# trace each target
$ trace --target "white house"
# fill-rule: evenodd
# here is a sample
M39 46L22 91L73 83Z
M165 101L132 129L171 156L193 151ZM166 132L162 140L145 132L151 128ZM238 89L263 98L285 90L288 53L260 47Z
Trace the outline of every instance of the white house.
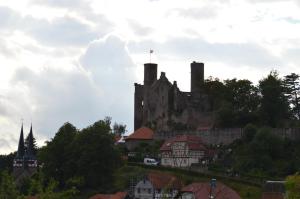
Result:
M159 172L151 172L142 180L137 183L134 189L134 199L160 199L164 198L169 199L173 199L179 192L182 187L182 182L175 177L171 175Z
M200 137L192 135L180 135L167 140L165 142L161 147L160 149L161 155L161 163L163 166L180 167L190 167L192 164L199 163L204 159L208 151L204 144L203 143Z

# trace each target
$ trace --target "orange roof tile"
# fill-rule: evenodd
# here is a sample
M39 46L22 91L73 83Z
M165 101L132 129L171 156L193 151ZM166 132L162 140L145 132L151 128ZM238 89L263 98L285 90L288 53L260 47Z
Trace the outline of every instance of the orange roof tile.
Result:
M163 145L161 146L160 150L163 151L167 151L171 150L171 145L175 142L186 142L188 145L190 150L207 150L203 143L201 138L197 136L191 135L179 135L165 141Z
M123 199L127 196L127 192L118 192L114 194L97 194L89 198L90 199Z
M150 128L144 127L142 127L138 129L133 133L126 138L126 140L131 140L129 139L138 140L152 140L153 138L154 132Z
M154 187L156 189L170 188L180 190L183 185L183 183L176 177L172 175L160 172L151 172L147 174L148 179Z
M180 191L185 192L191 192L194 194L195 198L195 199L199 199L208 198L208 197L210 193L210 183L193 183L185 187ZM216 187L213 192L217 199L241 199L241 198L235 191L223 184L218 182Z

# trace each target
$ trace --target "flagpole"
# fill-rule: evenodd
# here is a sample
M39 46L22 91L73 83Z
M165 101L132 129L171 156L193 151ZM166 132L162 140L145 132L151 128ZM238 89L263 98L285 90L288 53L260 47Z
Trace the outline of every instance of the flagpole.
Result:
M154 50L150 49L150 64L151 62L151 54L154 52L152 51Z

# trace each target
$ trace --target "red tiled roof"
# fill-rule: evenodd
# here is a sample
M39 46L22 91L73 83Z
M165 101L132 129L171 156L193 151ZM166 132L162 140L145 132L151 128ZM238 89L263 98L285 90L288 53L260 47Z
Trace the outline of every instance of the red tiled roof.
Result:
M284 194L280 193L266 192L264 194L263 192L261 199L284 199Z
M147 174L148 179L154 187L156 189L160 189L167 188L180 190L182 188L183 184L178 178L172 175L160 172L151 172Z
M208 197L210 193L210 183L193 183L185 187L180 191L185 192L191 192L195 195L195 199L199 199L208 198ZM217 182L217 185L213 192L217 199L241 199L241 197L233 190L225 185L221 183Z
M160 150L163 151L167 151L171 150L171 145L175 142L185 142L187 143L190 150L207 150L203 143L201 138L197 136L191 135L180 135L175 137L174 137L167 140L164 143L161 147Z
M153 138L153 134L154 134L153 130L149 129L151 128L144 127L142 127L138 129L133 133L126 138L126 140L131 140L129 139L138 140L152 140Z
M114 194L97 194L89 198L90 199L123 199L127 196L127 192L118 192Z

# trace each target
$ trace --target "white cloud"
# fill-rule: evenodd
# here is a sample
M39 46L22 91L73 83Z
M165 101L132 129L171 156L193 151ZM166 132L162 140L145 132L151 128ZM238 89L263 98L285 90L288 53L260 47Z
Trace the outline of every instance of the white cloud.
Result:
M55 68L46 67L39 72L35 72L27 67L22 67L17 69L11 83L11 90L0 101L0 116L8 119L10 123L15 123L23 116L27 122L32 119L38 138L43 139L52 137L57 129L65 122L69 121L78 127L83 128L97 120L102 119L106 116L110 116L116 121L128 124L132 123L132 116L133 108L132 104L133 88L133 82L135 81L134 70L135 66L132 61L125 47L125 43L116 36L111 36L104 39L91 43L81 57L81 66L74 67L72 71L66 71ZM6 151L9 144L13 146L18 144L6 139L1 133L0 138L3 142L6 140L8 144L0 146L0 151ZM13 132L15 141L18 135L17 126L15 126Z

